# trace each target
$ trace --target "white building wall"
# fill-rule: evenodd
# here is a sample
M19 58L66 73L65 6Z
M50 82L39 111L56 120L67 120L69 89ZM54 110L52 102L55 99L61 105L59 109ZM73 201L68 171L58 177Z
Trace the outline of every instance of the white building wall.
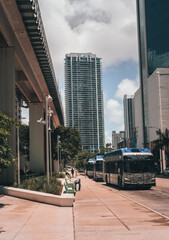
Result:
M160 101L159 88L158 75L155 70L155 72L148 78L148 95L149 113L149 125L148 129L149 135L149 142L150 142L158 138L156 132L160 127Z
M144 143L143 138L143 130L142 115L141 98L141 92L140 88L135 92L134 96L134 100L135 116L135 122L136 138L136 147L142 148L144 146L143 141Z
M156 133L157 129L161 129L162 132L164 132L166 128L169 129L169 69L165 68L158 68L148 79L148 95L149 115L149 130L148 128L149 134L149 142L150 142L158 138L158 136Z

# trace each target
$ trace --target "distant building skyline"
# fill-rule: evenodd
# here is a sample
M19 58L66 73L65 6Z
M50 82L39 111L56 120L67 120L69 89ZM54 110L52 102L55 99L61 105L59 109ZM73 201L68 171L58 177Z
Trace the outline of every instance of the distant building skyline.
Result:
M117 145L120 141L120 133L116 133L116 131L112 131L112 149L115 150L117 149Z
M118 145L121 141L125 141L125 131L120 131L119 133L113 130L112 133L112 149L114 150L118 149Z
M65 103L66 125L79 130L82 143L82 149L87 151L91 153L96 153L104 147L104 118L103 103L102 80L102 76L101 59L94 54L90 53L71 53L65 55Z

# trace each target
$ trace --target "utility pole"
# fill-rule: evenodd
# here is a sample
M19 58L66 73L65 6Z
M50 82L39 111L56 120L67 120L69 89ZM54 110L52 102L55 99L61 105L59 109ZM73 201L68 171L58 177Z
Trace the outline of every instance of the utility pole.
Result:
M17 128L17 153L18 167L18 187L20 184L20 148L19 133L19 126ZM19 101L17 101L17 124L19 125Z
M50 162L49 160L50 164L50 168L51 178L52 176L52 171L53 173L52 166L52 153L51 138L51 130L52 132L51 125L51 119L53 112L49 106L49 129L48 127L49 135L49 158Z
M37 122L42 124L46 125L46 163L47 179L47 183L49 186L49 121L48 117L49 119L49 114L48 103L53 101L52 97L50 95L46 95L45 98L45 109L46 113L45 122L42 118L39 120L37 120Z
M57 139L57 149L58 163L58 173L60 169L59 170L60 166L59 153L59 149L60 139L59 141L60 137L58 134Z

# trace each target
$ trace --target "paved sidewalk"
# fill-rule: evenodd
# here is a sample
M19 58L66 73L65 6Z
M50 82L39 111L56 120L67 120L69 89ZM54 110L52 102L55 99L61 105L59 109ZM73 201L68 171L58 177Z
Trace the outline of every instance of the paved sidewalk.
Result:
M72 213L73 207L59 207L51 205L30 201L9 196L0 195L0 239L3 240L74 240L73 223Z
M164 237L168 240L169 232L169 221L139 205L119 195L117 191L112 191L108 188L84 176L81 176L82 186L81 191L76 193L76 200L73 208L69 207L60 207L26 200L13 197L0 195L0 240L113 240L160 240Z

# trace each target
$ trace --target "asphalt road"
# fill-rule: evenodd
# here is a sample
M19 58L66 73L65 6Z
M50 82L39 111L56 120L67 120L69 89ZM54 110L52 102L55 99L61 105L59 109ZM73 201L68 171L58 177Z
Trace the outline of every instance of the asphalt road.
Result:
M123 196L128 198L141 204L169 218L169 180L168 178L160 177L161 178L156 178L156 187L153 187L149 190L122 190L112 186L107 187L114 192L117 192ZM104 185L105 184L101 183L99 184L103 184Z
M95 240L95 239L100 240L104 239L109 240L115 239L132 240L148 240L148 239L152 240L158 239L160 240L164 237L169 236L169 220L168 213L169 205L168 201L169 197L168 187L167 187L169 180L167 179L157 180L157 187L155 187L150 190L133 190L135 191L127 190L128 191L121 190L112 186L106 186L106 184L102 182L96 182L92 179L82 177L82 191L77 194L74 206L74 227L75 239L78 240L88 239Z

